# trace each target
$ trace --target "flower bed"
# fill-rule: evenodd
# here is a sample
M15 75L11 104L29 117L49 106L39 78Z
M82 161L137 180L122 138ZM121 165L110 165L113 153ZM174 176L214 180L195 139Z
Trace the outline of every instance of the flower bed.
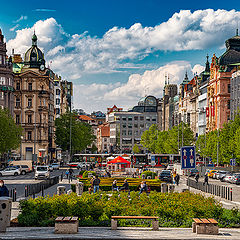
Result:
M110 220L112 215L128 215L151 216L159 216L159 225L165 227L191 227L192 222L192 218L196 217L205 218L214 218L219 221L221 227L228 227L238 226L240 219L240 214L238 210L231 210L223 209L221 205L212 198L207 198L199 194L194 194L189 192L181 193L174 193L170 194L153 192L148 196L144 193L140 195L136 192L130 192L130 199L127 193L114 193L110 196L105 193L99 194L91 194L85 193L79 198L74 192L70 195L55 195L52 197L38 198L21 201L20 206L22 211L18 218L20 226L54 226L54 219L58 216L78 216L80 219L80 226L110 226ZM119 221L120 226L124 226L132 224L139 226L150 226L151 222L143 220L129 221L128 219Z

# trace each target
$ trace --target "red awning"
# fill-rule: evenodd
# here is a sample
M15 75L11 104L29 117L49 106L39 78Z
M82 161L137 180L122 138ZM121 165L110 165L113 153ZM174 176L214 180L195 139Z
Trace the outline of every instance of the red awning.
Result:
M114 159L108 162L107 164L132 164L130 163L132 162L128 161L122 157L120 156L119 156Z

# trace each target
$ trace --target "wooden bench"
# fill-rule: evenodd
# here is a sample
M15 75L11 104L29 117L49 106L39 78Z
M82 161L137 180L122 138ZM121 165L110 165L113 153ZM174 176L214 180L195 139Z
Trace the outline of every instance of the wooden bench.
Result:
M79 224L78 217L57 217L55 220L55 233L60 234L70 234L77 233L78 231L78 226Z
M199 234L203 234L218 235L219 232L218 223L215 219L205 219L193 218L193 222L192 227L193 232Z
M120 219L148 219L152 220L152 227L154 231L159 230L159 217L153 216L112 216L111 219L111 228L112 230L116 230L117 228L117 220Z

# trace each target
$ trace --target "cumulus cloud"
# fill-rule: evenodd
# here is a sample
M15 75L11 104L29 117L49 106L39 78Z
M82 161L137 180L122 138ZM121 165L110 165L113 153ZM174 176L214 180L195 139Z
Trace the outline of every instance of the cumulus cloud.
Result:
M74 85L74 108L80 108L84 109L88 112L91 112L97 109L105 112L107 108L113 106L114 104L120 107L122 107L126 110L136 105L140 98L146 95L153 95L158 98L162 97L165 80L171 84L179 84L182 82L187 70L190 80L193 75L192 72L195 72L196 66L192 68L189 62L183 61L179 61L177 62L173 62L158 68L158 69L145 71L143 74L132 74L126 83L106 84L92 84L88 86L83 84L79 85Z

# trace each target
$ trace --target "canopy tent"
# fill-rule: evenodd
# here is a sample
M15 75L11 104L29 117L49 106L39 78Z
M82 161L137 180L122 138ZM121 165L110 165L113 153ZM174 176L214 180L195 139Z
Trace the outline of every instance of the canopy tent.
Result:
M114 168L116 170L120 169L119 170L126 168L129 168L131 164L131 162L127 160L120 156L119 156L117 157L116 158L112 160L107 163L108 168L113 170L113 168ZM112 168L111 166L114 165L116 165Z

